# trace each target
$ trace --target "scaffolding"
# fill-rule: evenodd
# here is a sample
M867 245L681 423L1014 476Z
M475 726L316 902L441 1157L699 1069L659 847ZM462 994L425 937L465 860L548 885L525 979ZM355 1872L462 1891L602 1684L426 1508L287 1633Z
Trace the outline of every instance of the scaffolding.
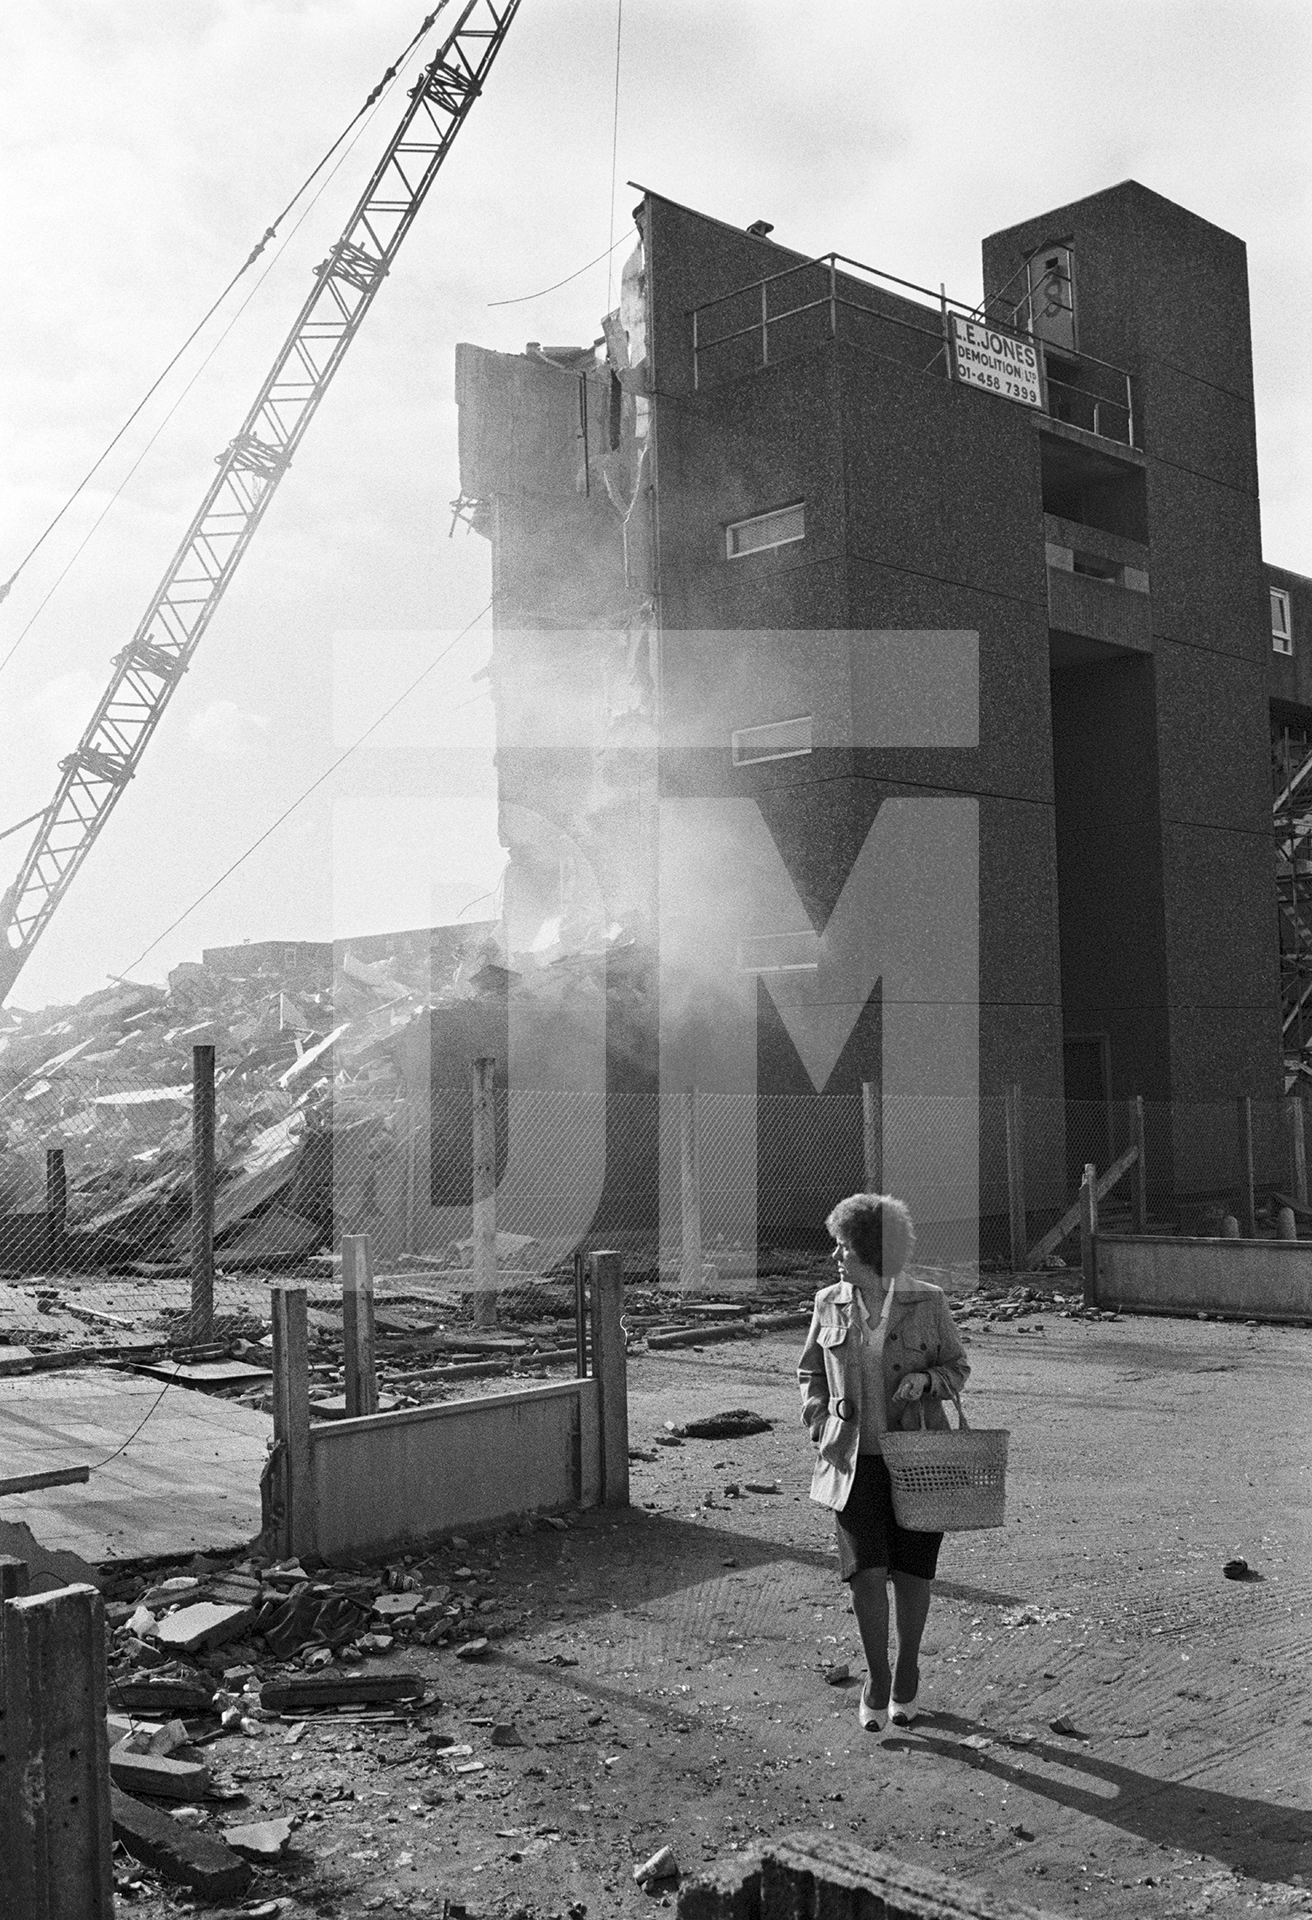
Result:
M1277 720L1272 729L1273 813L1278 914L1282 1040L1286 1092L1302 1091L1312 1084L1312 730L1307 723L1293 724Z

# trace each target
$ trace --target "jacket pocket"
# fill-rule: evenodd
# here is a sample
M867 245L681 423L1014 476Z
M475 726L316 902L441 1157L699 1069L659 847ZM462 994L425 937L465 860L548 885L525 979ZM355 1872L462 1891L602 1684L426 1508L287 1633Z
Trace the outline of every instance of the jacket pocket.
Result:
M818 1460L828 1465L843 1468L847 1467L854 1442L854 1430L852 1424L831 1413L826 1418L817 1449Z
M841 1346L851 1332L852 1314L840 1308L831 1306L826 1310L821 1310L815 1336L818 1344L825 1348Z

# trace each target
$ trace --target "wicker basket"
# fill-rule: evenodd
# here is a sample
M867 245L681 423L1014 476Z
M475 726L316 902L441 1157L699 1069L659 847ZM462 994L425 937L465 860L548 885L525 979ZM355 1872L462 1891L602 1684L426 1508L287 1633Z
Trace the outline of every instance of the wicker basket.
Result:
M879 1440L891 1481L895 1516L900 1527L922 1532L947 1532L999 1527L1004 1523L1005 1481L1009 1430L973 1430L967 1423L959 1398L955 1400L960 1425L957 1430L929 1430L922 1424L917 1430L885 1432Z

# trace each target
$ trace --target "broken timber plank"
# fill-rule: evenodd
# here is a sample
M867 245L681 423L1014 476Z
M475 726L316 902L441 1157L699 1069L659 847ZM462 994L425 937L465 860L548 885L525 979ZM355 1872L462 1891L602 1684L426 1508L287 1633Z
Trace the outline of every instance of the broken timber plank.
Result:
M1030 1249L1026 1257L1029 1266L1051 1253L1079 1226L1081 1202L1077 1199L1058 1220ZM1107 1169L1097 1180L1094 1189L1096 1199L1101 1201L1138 1159L1138 1145L1130 1145Z
M0 1480L0 1496L25 1493L47 1487L88 1482L90 1473L89 1464L51 1470L32 1474L12 1476Z

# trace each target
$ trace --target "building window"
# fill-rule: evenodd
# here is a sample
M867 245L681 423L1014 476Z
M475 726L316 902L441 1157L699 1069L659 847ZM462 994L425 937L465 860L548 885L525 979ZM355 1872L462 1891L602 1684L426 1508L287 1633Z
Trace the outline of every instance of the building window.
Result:
M726 556L732 559L804 539L804 503L793 505L730 524L726 527Z
M742 937L738 950L738 967L740 971L753 972L816 971L819 965L820 937L812 928L803 931Z
M807 715L768 724L735 730L731 734L732 764L738 766L809 754L812 750L812 716Z
M1288 591L1272 587L1270 591L1271 618L1273 649L1277 654L1292 655L1293 649L1290 595Z

